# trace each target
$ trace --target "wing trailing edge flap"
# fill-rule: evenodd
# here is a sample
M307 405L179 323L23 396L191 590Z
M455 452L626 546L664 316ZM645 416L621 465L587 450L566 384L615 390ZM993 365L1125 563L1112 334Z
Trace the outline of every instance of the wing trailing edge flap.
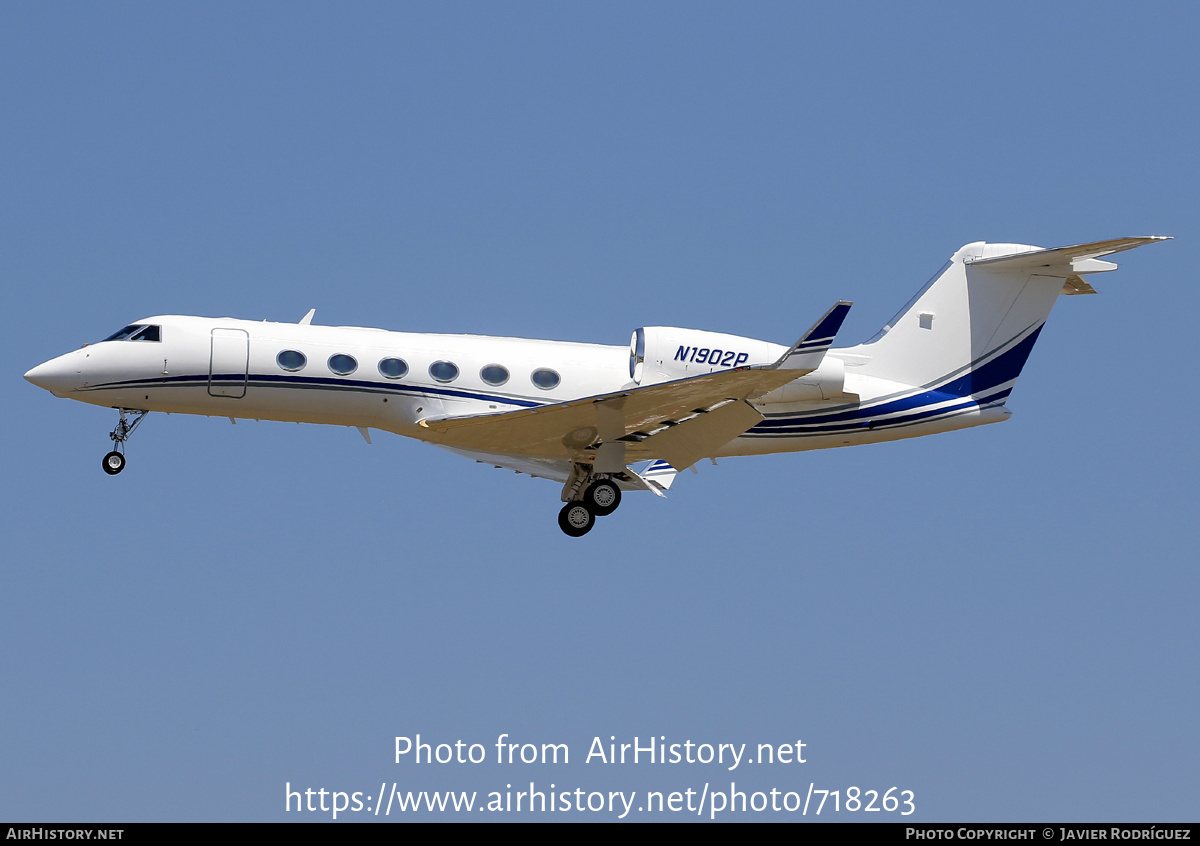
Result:
M638 460L662 458L678 471L713 453L764 418L748 402L818 368L851 304L840 301L776 362L733 369L527 409L488 414L423 419L419 425L429 432L425 440L450 449L500 456L538 456L593 463L601 446L605 446L603 461L623 466Z
M745 401L729 399L703 410L698 410L691 415L643 438L640 433L633 433L624 438L637 442L639 446L665 461L677 471L685 469L704 457L712 456L723 446L755 425L763 419L763 415Z

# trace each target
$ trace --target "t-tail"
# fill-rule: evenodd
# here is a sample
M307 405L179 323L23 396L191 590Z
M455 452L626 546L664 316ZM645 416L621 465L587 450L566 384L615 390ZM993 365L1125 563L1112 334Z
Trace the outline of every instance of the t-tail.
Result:
M1163 236L1111 240L1052 249L1024 245L977 242L964 246L874 338L859 346L839 351L865 376L974 401L980 407L1002 405L1010 393L1058 296L1096 293L1082 275L1113 270L1118 266L1100 257L1161 240Z

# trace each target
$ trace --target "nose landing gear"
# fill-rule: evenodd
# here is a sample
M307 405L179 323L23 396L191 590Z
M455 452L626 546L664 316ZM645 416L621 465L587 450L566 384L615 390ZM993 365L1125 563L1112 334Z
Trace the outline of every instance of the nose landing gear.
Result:
M114 444L114 450L106 454L101 462L104 472L110 475L117 475L123 470L126 464L124 453L124 445L148 412L144 410L119 408L119 420L114 429L109 435ZM127 420L127 415L133 415L132 421Z

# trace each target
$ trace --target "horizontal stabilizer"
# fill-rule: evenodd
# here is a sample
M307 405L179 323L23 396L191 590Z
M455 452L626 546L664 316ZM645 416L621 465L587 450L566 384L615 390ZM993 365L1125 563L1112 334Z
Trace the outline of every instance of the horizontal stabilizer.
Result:
M1109 271L1116 268L1115 263L1099 261L1101 257L1170 238L1166 236L1150 236L1118 239L1050 249L1039 249L1000 257L965 260L970 266L991 269L1018 270L1035 274L1067 277L1080 273ZM1091 293L1086 290L1079 293Z

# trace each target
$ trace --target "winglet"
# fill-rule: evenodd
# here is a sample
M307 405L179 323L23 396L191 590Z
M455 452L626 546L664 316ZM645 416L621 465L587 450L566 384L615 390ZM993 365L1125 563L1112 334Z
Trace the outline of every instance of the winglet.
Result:
M780 359L775 366L781 369L812 371L819 367L826 351L830 348L838 332L852 305L850 301L839 301L811 328Z
M299 325L309 325L315 315L316 308L311 308L306 314L299 322Z

